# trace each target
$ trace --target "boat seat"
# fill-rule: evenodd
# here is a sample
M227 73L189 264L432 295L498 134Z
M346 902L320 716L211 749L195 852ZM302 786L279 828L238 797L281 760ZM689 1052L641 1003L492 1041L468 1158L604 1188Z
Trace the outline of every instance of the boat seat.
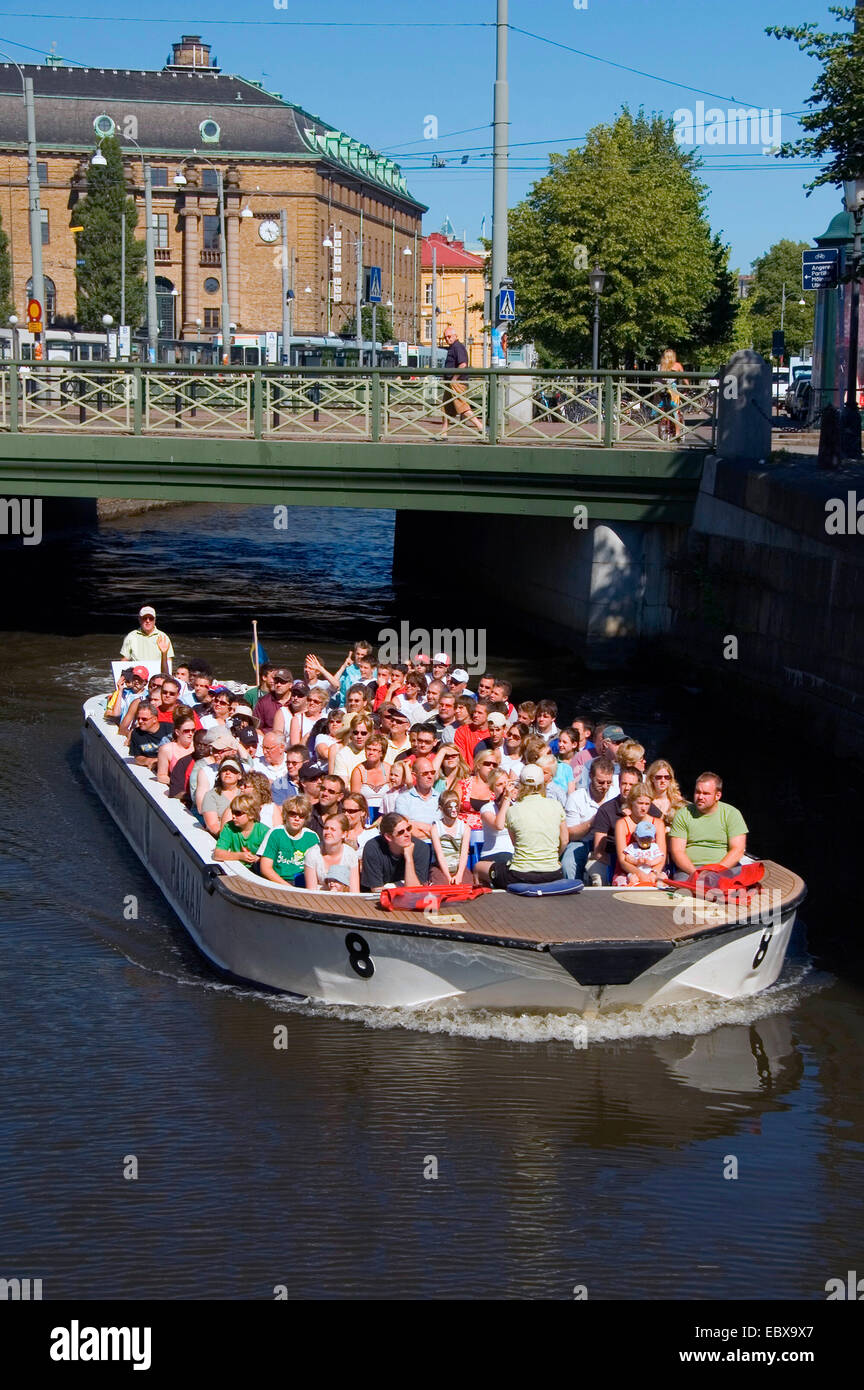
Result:
M513 883L507 885L507 891L522 896L557 896L577 893L583 891L584 883L580 880L568 880L564 879L545 883Z

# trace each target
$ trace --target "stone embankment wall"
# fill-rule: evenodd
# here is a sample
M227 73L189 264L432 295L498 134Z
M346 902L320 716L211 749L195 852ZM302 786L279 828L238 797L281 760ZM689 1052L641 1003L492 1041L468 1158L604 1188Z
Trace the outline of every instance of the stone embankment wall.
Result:
M706 463L692 525L668 558L669 623L664 643L670 655L691 667L696 677L733 675L757 693L777 696L806 718L804 747L864 758L864 466L850 466L826 474L811 456L791 456L762 465L711 458Z

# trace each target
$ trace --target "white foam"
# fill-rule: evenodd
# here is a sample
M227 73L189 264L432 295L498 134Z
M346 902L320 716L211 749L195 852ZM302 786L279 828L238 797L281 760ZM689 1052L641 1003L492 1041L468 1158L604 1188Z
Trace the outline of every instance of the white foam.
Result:
M699 1035L728 1024L748 1024L775 1014L789 1012L806 997L833 984L833 976L813 970L808 961L788 963L776 985L757 995L734 1001L704 1000L688 1004L618 1009L587 1020L577 1012L513 1013L502 1010L464 1010L447 1003L412 1009L396 1008L391 1009L319 1004L263 996L273 1009L361 1024L381 1030L400 1028L415 1032L526 1043L560 1042L590 1045L630 1039Z

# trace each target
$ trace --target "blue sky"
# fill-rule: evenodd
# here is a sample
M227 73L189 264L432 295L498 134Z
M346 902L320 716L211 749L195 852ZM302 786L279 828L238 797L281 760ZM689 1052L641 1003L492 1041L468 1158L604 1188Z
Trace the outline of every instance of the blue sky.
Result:
M243 8L224 0L149 0L145 20L100 0L80 0L81 19L63 11L57 0L31 0L29 7L11 0L0 13L0 45L20 61L35 61L55 43L58 54L91 66L161 67L180 32L198 33L211 43L223 69L251 77L402 162L412 192L430 207L423 228L434 231L448 215L458 233L476 239L485 215L488 235L491 219L491 120L495 54L495 0L439 0L429 7L379 0L373 7L343 0L316 7L293 0L277 10L272 0L246 0ZM510 0L510 25L607 61L597 61L520 33L510 33L510 114L513 148L509 203L517 202L543 172L549 150L563 151L596 124L611 120L622 104L670 114L700 102L723 112L736 105L782 110L782 138L793 139L799 128L792 113L801 111L819 69L792 44L765 36L766 25L814 20L830 29L827 4L814 0L590 0L579 10L573 0ZM707 148L710 223L732 245L732 262L742 269L780 237L807 240L822 231L841 204L836 190L819 190L807 199L803 185L814 175L806 169L788 168L761 153L761 144L719 143ZM422 138L428 116L438 118L438 141ZM435 153L449 161L445 169L430 168ZM646 77L615 66L638 68Z

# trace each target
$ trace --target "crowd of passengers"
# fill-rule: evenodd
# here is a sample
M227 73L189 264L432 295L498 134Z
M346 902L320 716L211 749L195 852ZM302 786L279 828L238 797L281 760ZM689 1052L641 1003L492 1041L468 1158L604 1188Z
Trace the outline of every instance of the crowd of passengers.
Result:
M169 664L174 651L147 611L141 627L124 641L123 655L134 659L161 653L163 673L150 677L144 665L125 668L111 713L135 763L146 768L214 839L213 860L239 860L268 881L319 891L370 892L385 885L546 883L581 878L589 885L652 886L689 877L706 863L735 867L746 850L747 827L740 812L722 800L722 779L707 771L696 780L692 803L683 798L670 762L658 758L646 766L646 749L609 716L579 714L559 726L556 701L544 698L513 704L511 683L484 673L471 690L469 675L441 652L404 665L375 660L369 642L357 641L334 673L310 653L300 680L284 664L262 664L257 685L245 691L216 681L206 661Z

